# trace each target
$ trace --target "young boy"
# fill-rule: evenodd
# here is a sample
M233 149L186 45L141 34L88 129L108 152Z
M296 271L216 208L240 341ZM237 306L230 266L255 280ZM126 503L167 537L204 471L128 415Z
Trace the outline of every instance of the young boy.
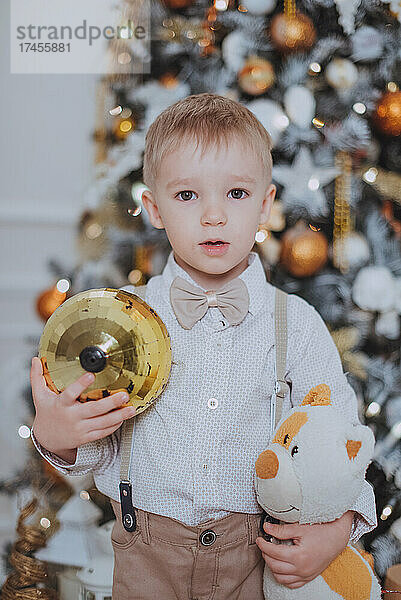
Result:
M32 359L32 386L36 412L31 436L40 453L63 473L82 474L93 471L97 487L110 498L117 517L112 536L115 555L113 600L263 600L262 579L265 560L278 582L295 589L319 575L344 548L350 537L354 540L377 525L373 490L369 483L352 509L334 522L318 525L265 526L266 531L281 539L294 539L294 545L275 545L264 540L258 531L261 510L257 503L253 483L254 461L269 442L270 397L274 386L274 287L267 281L259 256L252 250L258 225L267 221L276 191L271 182L271 145L268 133L247 108L225 97L206 93L187 97L164 110L151 125L146 136L143 203L155 228L165 228L172 250L162 274L149 279L145 300L160 315L171 337L173 361L168 385L153 406L136 418L131 471L133 501L138 528L132 533L122 527L119 501L120 425L132 415L132 408L120 408L125 399L120 394L82 405L75 399L94 379L87 373L58 396L46 388L39 359ZM283 412L301 402L308 390L321 382L329 385L338 408L354 422L358 422L356 397L343 372L338 352L323 321L314 308L296 295L288 295L288 342L286 378L290 390L284 399ZM224 291L232 309L223 313L217 304L215 291L235 283L235 292ZM203 295L203 311L196 310L184 299L193 293Z

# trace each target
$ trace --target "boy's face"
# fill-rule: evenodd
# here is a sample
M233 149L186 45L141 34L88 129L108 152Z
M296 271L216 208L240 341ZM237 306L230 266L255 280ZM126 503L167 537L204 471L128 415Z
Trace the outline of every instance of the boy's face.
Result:
M223 144L220 149L210 148L201 157L201 147L189 141L184 142L180 148L166 155L161 163L151 191L143 191L142 200L152 224L159 229L165 228L167 236L173 249L176 262L201 286L207 289L217 289L244 271L248 264L248 256L254 245L258 225L267 222L275 194L275 186L267 183L261 160L234 136L226 148ZM221 252L201 244L209 240L221 240L226 243Z

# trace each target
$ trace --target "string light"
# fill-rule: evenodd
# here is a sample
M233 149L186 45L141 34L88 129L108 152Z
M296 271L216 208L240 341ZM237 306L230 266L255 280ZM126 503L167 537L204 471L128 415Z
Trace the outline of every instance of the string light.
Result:
M119 104L118 106L114 107L114 108L109 110L109 114L113 116L116 116L121 114L123 109L122 108Z
M135 285L140 281L142 276L142 272L138 269L134 269L128 274L128 278L129 282Z
M393 510L393 509L390 505L386 505L383 509L383 510L381 514L380 519L384 521L385 520L392 514Z
M320 64L316 62L312 62L309 66L310 74L315 75L321 72L321 66Z
M26 439L30 437L30 429L29 427L25 425L21 425L18 430L18 434L21 438Z
M49 519L45 517L43 517L40 519L40 523L41 525L44 529L48 529L51 525L51 523Z
M239 11L244 13L248 12L248 9L241 5L239 5L237 9Z
M82 490L79 495L80 495L80 498L84 500L90 500L90 496L88 492L86 490Z
M260 243L264 242L267 238L268 237L268 233L265 229L261 229L255 233L255 241L259 243Z
M214 5L216 9L216 10L223 11L227 10L228 6L228 1L226 0L215 0Z
M376 168L372 167L373 168L369 168L363 175L363 179L367 182L370 183L374 183L376 180L378 175L378 171Z
M58 281L56 285L57 290L62 293L66 293L69 290L71 286L71 282L67 279L63 278Z
M323 121L316 117L312 119L312 124L316 126L317 128L321 128L326 124Z
M388 81L387 87L388 91L393 92L395 92L399 90L398 86L395 82L391 81L389 83Z
M139 216L139 215L142 211L142 207L140 206L134 209L133 208L129 208L128 207L127 212L129 215L134 217Z
M313 231L317 232L321 230L321 228L317 226L310 224L309 223L309 228Z
M377 416L381 411L381 406L379 403L375 402L371 402L368 406L366 410L366 416L370 417Z
M357 102L353 105L353 109L356 113L361 115L365 113L366 111L366 105L361 102Z

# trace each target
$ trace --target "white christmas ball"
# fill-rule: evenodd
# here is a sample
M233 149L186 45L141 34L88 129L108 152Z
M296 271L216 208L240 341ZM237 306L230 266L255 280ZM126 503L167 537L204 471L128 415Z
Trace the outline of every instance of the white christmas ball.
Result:
M352 297L355 304L364 310L384 312L390 311L394 305L396 291L394 279L390 270L383 266L369 266L361 269L358 273L355 279L352 290Z
M352 59L355 61L367 61L374 60L382 56L383 52L383 38L380 32L372 26L361 26L352 36Z
M251 13L257 15L270 14L275 8L278 0L243 0L240 5L245 8Z
M381 335L385 337L390 340L394 340L398 338L400 334L400 330L399 315L395 310L390 310L392 311L385 312L379 315L375 325L375 331L377 335Z
M289 120L281 107L277 102L267 99L258 99L248 103L246 106L258 119L269 133L272 141L274 147L277 143L283 130L289 125Z
M386 402L385 407L386 422L388 427L390 428L401 420L401 396L397 396L392 398L391 398Z
M349 269L353 270L361 267L369 261L370 255L370 247L365 237L361 234L357 232L351 232L345 239L339 241L339 250L344 257L348 264Z
M315 115L316 102L313 93L305 87L300 85L292 85L284 92L284 107L291 121L302 128L309 128L311 124L312 119Z
M222 56L227 68L236 73L240 71L244 65L249 52L249 43L244 33L238 30L234 30L234 31L226 35L222 42L221 48Z
M325 72L325 76L328 83L335 89L344 90L353 87L358 78L358 70L354 63L348 59L338 58L334 58L327 66Z

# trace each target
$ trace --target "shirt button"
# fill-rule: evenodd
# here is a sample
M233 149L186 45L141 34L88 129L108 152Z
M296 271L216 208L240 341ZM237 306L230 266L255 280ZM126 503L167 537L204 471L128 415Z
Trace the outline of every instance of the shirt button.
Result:
M218 400L215 398L210 398L207 404L209 409L213 410L217 408L218 406Z

